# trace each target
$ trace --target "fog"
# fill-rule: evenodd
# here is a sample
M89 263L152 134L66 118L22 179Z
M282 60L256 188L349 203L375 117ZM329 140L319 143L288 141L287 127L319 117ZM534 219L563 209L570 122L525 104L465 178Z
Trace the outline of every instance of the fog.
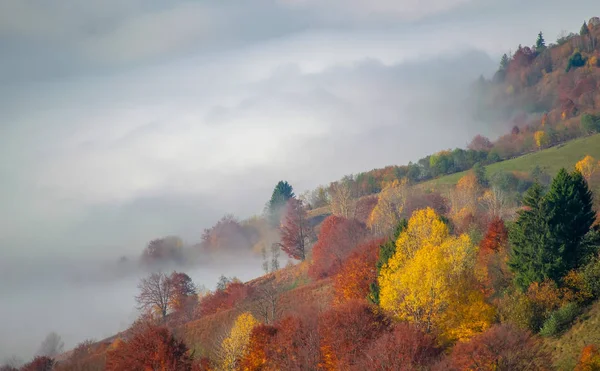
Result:
M63 337L68 348L87 338L101 339L127 327L137 315L134 302L137 280L146 273L134 267L125 274L114 269L118 257L127 256L134 262L150 239L176 234L190 245L199 242L202 231L228 212L244 218L260 213L276 182L285 178L299 193L350 174L392 164L405 164L442 149L463 146L477 133L493 137L506 131L508 123L482 123L473 118L469 87L480 75L492 76L502 53L533 42L541 29L550 43L561 30L575 31L598 10L590 0L567 9L561 1L439 0L363 1L260 0L219 3L204 1L144 2L137 0L88 1L77 5L49 7L39 0L0 3L0 292L0 360L13 354L28 359L48 332L55 331ZM247 280L261 274L258 257L235 260L226 258L182 269L198 283L212 289L221 273Z

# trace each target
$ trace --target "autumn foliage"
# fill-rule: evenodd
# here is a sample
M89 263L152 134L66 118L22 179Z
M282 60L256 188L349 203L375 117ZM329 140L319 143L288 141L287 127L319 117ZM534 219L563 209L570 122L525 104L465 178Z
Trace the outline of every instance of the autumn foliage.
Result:
M364 239L367 234L367 230L365 225L353 219L348 219L335 215L331 215L323 222L318 239L318 242L314 245L312 253L312 263L309 269L309 276L317 279L333 275L338 272L341 267L343 262L357 245Z
M213 314L223 310L226 310L232 308L245 299L253 292L252 288L241 282L235 281L227 284L226 288L222 290L217 290L204 296L199 303L199 312L201 316Z
M360 245L353 251L342 265L342 267L333 279L333 283L335 294L334 300L338 303L355 299L366 299L370 291L370 287L371 283L376 281L377 277L377 272L376 265L378 258L379 248L385 239L376 239Z
M493 326L487 331L474 337L470 341L457 343L450 354L448 364L441 369L461 371L462 370L498 370L531 371L548 369L549 355L543 350L543 346L539 340L528 332L507 324Z
M107 359L106 370L110 371L133 370L181 371L187 371L191 370L192 362L188 354L188 350L184 343L173 336L167 328L157 326L149 323L142 325L146 328L136 332L131 339L122 342L108 353Z
M19 369L22 371L51 371L55 363L54 359L44 356L37 356L30 362L24 365Z

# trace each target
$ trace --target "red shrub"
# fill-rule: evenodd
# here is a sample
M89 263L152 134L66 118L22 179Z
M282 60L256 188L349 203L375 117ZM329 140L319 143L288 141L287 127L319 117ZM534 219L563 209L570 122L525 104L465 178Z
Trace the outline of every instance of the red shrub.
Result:
M543 346L539 340L528 332L507 324L493 326L487 331L474 337L470 341L458 343L452 351L447 362L450 370L488 370L492 369L518 371L543 370L548 368L549 355L543 350Z
M127 370L150 370L173 371L190 371L192 366L191 360L187 353L188 350L184 343L174 338L167 328L158 326L151 324L145 324L145 329L136 332L130 340L121 343L113 350L108 353L107 358L106 370L112 370L116 371Z
M322 224L317 243L314 245L312 255L312 263L309 269L309 275L316 279L323 278L335 274L340 268L343 262L354 248L367 236L367 229L365 225L356 220L352 220L333 215L327 218Z
M372 369L385 371L402 370L421 370L426 368L426 366L437 360L441 353L442 349L437 346L435 337L429 334L426 334L412 324L404 323L398 323L391 331L384 333L381 337L370 344L366 349L366 357L362 362L357 365L357 369Z
M322 364L324 368L330 370L347 369L357 363L362 356L365 345L376 339L389 328L389 320L383 316L377 307L368 304L364 301L350 301L342 305L337 306L322 314L319 319L319 327L320 331Z
M335 292L335 301L339 303L349 300L355 299L364 300L370 292L370 287L371 283L376 281L377 277L377 272L376 265L378 258L380 245L384 242L384 239L378 239L362 244L354 250L343 264L337 275L333 279L333 284Z

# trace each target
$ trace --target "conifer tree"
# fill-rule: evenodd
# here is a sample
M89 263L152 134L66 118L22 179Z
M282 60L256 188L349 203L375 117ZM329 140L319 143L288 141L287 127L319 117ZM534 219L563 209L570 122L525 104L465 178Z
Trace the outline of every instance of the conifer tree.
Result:
M536 43L536 50L539 52L546 48L545 41L543 37L543 33L540 31L537 38Z
M408 225L408 221L405 219L401 219L395 229L394 234L390 239L380 246L379 254L379 258L376 266L378 275L383 267L388 261L396 252L396 241L401 233L406 229ZM370 288L370 293L368 299L373 303L379 305L379 286L377 281L371 283Z
M501 57L500 64L500 70L504 70L508 67L509 63L510 62L508 57L506 53Z
M266 210L268 219L272 226L278 226L280 222L281 214L288 200L295 197L292 186L286 181L279 181L275 187L272 194L271 198L267 204Z

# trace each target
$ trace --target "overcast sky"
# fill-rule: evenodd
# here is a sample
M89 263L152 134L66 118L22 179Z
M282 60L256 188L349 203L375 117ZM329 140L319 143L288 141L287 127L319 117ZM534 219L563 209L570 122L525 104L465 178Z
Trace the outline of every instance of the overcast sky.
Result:
M550 43L562 29L575 31L593 15L595 0L579 1L577 7L565 7L564 1L468 0L333 0L173 1L123 0L83 1L8 0L0 2L0 200L0 255L37 257L51 255L114 256L139 252L150 238L175 233L195 243L203 230L228 211L243 218L260 212L277 180L288 179L298 193L349 174L391 164L402 164L441 149L463 145L478 132L493 136L503 130L473 122L465 107L467 85L481 74L491 75L501 54L520 43L533 44L538 31L543 30Z

